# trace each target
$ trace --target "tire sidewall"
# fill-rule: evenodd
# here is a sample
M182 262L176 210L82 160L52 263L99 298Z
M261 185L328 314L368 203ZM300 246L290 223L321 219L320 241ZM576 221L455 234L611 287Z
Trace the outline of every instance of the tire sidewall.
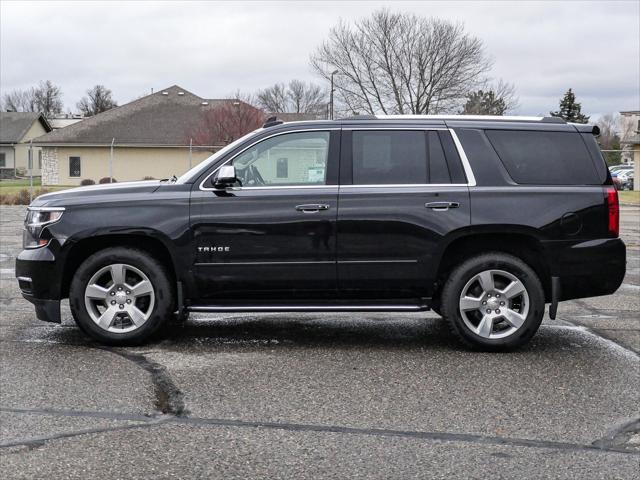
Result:
M509 350L520 346L529 341L537 331L541 323L545 311L544 292L538 277L532 269L518 258L505 254L496 253L482 255L466 261L453 271L444 288L442 300L443 313L449 322L455 334L466 344L475 348L491 350ZM505 338L489 339L481 337L469 329L463 319L459 309L459 300L462 290L468 281L475 275L486 270L503 270L516 276L525 286L529 299L529 311L524 323L517 331Z
M75 274L70 287L69 300L71 310L76 323L84 332L100 342L112 345L122 345L139 344L157 332L173 312L173 295L168 275L159 262L141 250L122 247L108 249L95 253L82 263ZM122 333L109 332L99 327L91 318L86 308L84 295L87 284L93 275L101 268L116 263L127 264L139 269L149 278L154 290L155 298L152 312L148 320L139 328L130 332Z

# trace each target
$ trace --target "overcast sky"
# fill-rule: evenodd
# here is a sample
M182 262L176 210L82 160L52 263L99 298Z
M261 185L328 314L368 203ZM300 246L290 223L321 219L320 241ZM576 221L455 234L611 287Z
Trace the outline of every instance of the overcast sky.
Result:
M468 31L481 39L494 62L492 75L515 84L520 98L519 114L544 114L557 107L559 99L569 87L574 89L585 113L593 115L640 108L640 1L565 2L346 2L143 2L139 3L61 2L32 3L1 1L0 6L0 88L3 93L32 86L42 79L50 79L62 88L67 109L73 109L87 88L99 83L111 88L118 103L125 103L146 93L176 84L202 97L215 98L224 97L237 90L250 91L293 78L320 81L309 69L309 54L326 38L330 28L340 19L353 21L381 7L462 22Z

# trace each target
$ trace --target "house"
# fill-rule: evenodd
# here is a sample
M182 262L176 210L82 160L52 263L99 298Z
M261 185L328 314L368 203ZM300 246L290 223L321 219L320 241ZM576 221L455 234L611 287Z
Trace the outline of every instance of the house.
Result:
M624 111L620 112L621 118L621 138L620 143L624 150L622 156L629 161L632 161L634 165L634 190L640 190L640 182L639 178L640 168L640 111Z
M32 163L29 162L29 141L53 130L43 114L30 112L0 112L0 178L13 177L17 175L26 175L41 176L42 150L36 144L32 148Z
M42 185L79 185L84 178L97 182L103 178L112 176L116 181L130 181L148 178L166 178L183 173L200 162L225 145L225 141L207 142L214 144L207 145L197 144L196 137L206 113L217 107L236 108L241 103L246 107L259 111L236 99L204 99L176 85L101 113L47 134L34 140L43 150Z

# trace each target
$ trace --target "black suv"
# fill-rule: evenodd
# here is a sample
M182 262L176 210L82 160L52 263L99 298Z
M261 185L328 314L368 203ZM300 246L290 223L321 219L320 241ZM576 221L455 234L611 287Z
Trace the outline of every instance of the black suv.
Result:
M540 325L547 302L553 319L559 301L614 293L625 275L625 246L618 236L618 197L596 141L597 127L569 124L557 118L496 117L367 116L331 121L285 123L270 120L260 129L232 143L177 179L78 188L39 196L28 209L24 232L24 248L16 261L16 273L23 296L35 305L38 319L60 323L60 300L68 297L74 319L83 331L105 344L141 343L175 316L184 319L189 312L342 311L419 311L432 309L447 319L454 334L467 345L492 350L514 348L530 340Z

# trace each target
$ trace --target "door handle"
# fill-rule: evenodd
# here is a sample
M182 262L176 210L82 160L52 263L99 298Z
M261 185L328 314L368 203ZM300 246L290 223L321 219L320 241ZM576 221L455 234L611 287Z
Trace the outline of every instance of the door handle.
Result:
M302 205L298 205L294 208L298 211L305 213L316 213L320 211L328 210L331 206L327 204L304 204Z
M461 205L457 202L430 202L425 204L425 207L431 209L435 211L446 211L450 209L451 208L457 208Z

